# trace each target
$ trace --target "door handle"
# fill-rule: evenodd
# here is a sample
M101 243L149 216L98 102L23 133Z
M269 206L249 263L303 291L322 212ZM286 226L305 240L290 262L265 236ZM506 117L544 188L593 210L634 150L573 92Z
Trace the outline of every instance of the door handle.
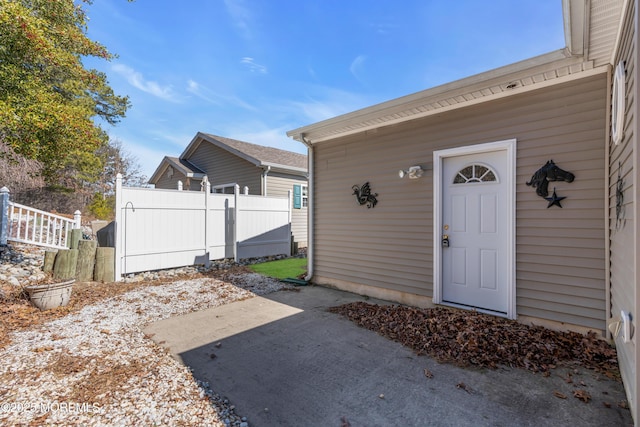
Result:
M442 247L449 247L450 242L449 241L449 236L445 234L445 235L442 236Z

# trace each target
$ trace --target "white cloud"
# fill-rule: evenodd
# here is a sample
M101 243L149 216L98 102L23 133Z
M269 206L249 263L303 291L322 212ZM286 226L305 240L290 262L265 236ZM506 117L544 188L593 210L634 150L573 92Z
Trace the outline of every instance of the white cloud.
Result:
M387 23L374 23L370 24L373 29L377 34L384 35L390 34L395 30L397 26L395 24Z
M246 66L252 72L254 72L260 74L266 74L268 69L264 66L255 62L254 58L248 57L243 57L240 62Z
M187 83L187 91L200 98L212 104L221 105L220 101L214 98L215 94L212 94L211 91L201 85L195 81L190 79Z
M171 86L163 86L154 81L146 80L142 74L128 66L121 64L115 64L111 67L115 72L121 75L133 86L142 91L162 99L174 102L179 102Z
M315 70L312 66L309 65L307 68L309 74L314 80L318 78L317 77Z
M231 104L245 109L251 111L257 111L257 108L234 95L226 95L218 93L207 87L200 84L193 80L188 80L187 85L187 91L201 99L215 105L227 105Z
M243 37L250 39L252 36L250 25L250 21L253 19L249 8L244 4L244 0L225 0L225 4L228 12L232 19L234 24L239 30Z
M366 59L366 56L362 55L358 55L352 62L349 69L352 75L359 81L361 81L360 75L359 74L363 67L363 65Z
M302 113L310 123L316 122L331 118L354 111L370 104L363 98L356 95L340 91L333 90L328 92L327 96L319 97L308 97L303 101L294 101L292 104L293 108Z

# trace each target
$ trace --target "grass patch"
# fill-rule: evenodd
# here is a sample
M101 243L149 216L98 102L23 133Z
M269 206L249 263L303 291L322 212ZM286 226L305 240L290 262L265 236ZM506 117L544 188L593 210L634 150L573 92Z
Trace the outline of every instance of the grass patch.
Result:
M290 258L251 265L248 267L257 273L267 276L279 279L294 278L306 272L307 262L306 258Z

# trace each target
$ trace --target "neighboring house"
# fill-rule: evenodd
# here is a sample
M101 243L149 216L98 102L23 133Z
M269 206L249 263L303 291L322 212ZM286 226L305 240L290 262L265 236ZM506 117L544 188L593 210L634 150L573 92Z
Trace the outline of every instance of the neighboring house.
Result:
M212 192L233 193L236 183L242 192L248 187L248 194L254 195L286 197L291 191L292 199L292 232L296 241L300 247L306 247L307 240L307 155L274 148L262 146L232 139L199 132L179 157L165 157L149 180L156 188L177 189L179 180L184 190L201 191L203 177L206 176L211 185Z
M313 282L417 306L439 304L481 311L564 330L595 331L615 340L624 384L634 419L638 419L639 354L637 330L640 313L638 199L640 194L637 102L638 0L565 0L563 4L567 48L290 131L287 135L309 146L310 188L309 276ZM565 181L538 180L538 171L553 159ZM620 325L620 332L614 337L607 331Z
M178 182L182 183L183 189L186 190L201 191L202 178L207 174L187 160L174 157L165 156L149 181L150 183L154 184L156 188L173 189L178 189Z

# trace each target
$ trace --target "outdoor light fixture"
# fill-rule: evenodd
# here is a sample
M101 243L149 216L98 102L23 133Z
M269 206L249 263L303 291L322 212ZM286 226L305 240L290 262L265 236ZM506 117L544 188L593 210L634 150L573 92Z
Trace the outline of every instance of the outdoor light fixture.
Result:
M415 179L419 178L423 175L424 171L422 167L420 166L412 166L407 170L400 170L398 173L399 177L402 178L407 175L410 179Z

